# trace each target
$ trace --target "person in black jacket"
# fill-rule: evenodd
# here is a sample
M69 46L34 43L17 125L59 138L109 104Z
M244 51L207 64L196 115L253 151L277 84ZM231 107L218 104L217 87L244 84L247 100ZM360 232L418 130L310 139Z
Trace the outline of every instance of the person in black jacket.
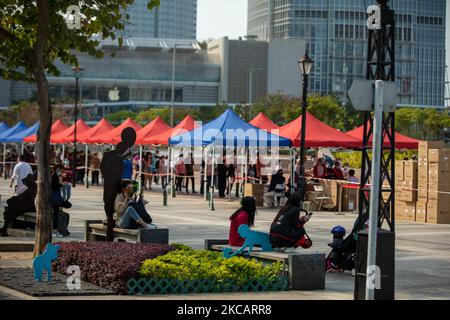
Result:
M312 242L307 235L303 225L308 222L310 218L308 214L304 216L300 217L300 213L302 210L300 209L301 203L301 194L297 192L292 194L284 207L280 209L271 226L270 231L270 241L274 249L275 248L289 248L293 247L296 248L300 246L306 249L312 246Z
M26 212L36 212L35 200L37 193L37 185L35 181L35 176L30 173L27 177L22 180L23 183L26 188L18 195L7 199L7 206L5 206L4 217L4 224L0 231L0 236L4 237L8 237L7 228L11 225L9 224L15 223L16 218L22 215Z

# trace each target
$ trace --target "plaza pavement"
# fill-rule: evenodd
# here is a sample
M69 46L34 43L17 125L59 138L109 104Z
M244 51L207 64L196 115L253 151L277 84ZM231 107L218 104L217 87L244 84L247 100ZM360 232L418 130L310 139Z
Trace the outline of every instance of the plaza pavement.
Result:
M450 299L450 225L432 225L410 222L396 222L396 299ZM163 206L162 195L155 187L155 191L145 193L145 198L150 202L147 207L157 226L169 228L170 243L182 243L200 249L204 247L204 239L227 239L229 223L228 218L238 207L238 201L215 200L215 211L209 211L207 203L198 195L179 195L175 198L169 198L168 208ZM284 299L352 299L354 278L350 273L327 274L326 290L321 291L264 293L194 294L196 295L170 296L132 297L125 296L91 297L89 299L111 298L116 299L224 299L232 300L247 299ZM102 189L96 186L86 189L82 186L77 186L72 193L73 208L69 210L71 218L69 229L72 235L62 241L84 240L84 221L88 219L104 219L102 197ZM334 226L340 224L350 231L356 218L356 214L337 215L332 212L319 212L314 214L307 226L307 231L315 243L310 250L326 253L330 251L327 245L331 240L330 230ZM23 267L31 264L31 256L24 253L0 253L0 267ZM267 231L277 210L271 209L258 209L254 228L261 231ZM0 287L0 299L16 298L23 299L29 297L14 291ZM5 199L12 194L8 185L2 181L0 185L1 202L0 207L1 213L5 204ZM33 242L33 238L10 238L0 238L0 243L20 241Z

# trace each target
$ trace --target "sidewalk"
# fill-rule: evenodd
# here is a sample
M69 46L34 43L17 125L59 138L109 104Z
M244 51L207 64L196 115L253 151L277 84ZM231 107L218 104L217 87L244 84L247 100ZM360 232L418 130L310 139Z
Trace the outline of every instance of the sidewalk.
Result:
M396 222L396 295L398 299L408 298L419 299L450 299L450 225L437 225L409 222ZM207 203L200 196L186 195L179 195L175 198L169 198L168 206L164 208L161 193L154 191L145 193L146 199L150 201L148 208L156 224L170 229L170 243L183 243L198 249L203 248L205 238L216 239L224 239L228 238L229 217L239 206L238 201L215 200L215 211L209 211ZM82 185L73 190L73 208L69 210L71 219L69 229L72 235L62 241L82 241L84 237L84 221L88 219L104 219L102 196L102 189L94 186L86 190ZM327 275L327 291L273 293L257 294L258 299L330 299L353 299L354 278L345 274ZM315 213L306 230L315 243L311 249L327 254L330 250L327 245L331 240L330 228L339 224L350 230L356 218L356 214L336 215L332 212ZM267 209L259 209L255 221L255 230L267 231L277 210ZM20 255L15 259L0 259L0 265L23 267L27 265L26 258ZM254 294L234 294L200 296L204 299L215 298L232 299L241 299L252 298ZM0 244L9 241L25 241L33 243L33 238L0 238ZM0 185L0 193L4 195L11 193L7 186ZM181 296L173 297L181 299L200 298L194 295L189 297ZM0 214L5 204L3 196L0 208ZM149 299L166 298L170 296L157 297L153 296ZM119 299L128 299L131 297L113 297ZM3 258L6 254L0 253Z

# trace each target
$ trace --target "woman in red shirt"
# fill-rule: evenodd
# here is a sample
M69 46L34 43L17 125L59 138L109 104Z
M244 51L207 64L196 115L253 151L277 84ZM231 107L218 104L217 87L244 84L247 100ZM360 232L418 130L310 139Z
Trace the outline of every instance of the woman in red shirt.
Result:
M229 246L243 246L245 239L241 238L238 232L239 226L245 224L253 228L256 211L256 200L252 197L244 197L241 202L241 207L234 213L230 217L230 221Z

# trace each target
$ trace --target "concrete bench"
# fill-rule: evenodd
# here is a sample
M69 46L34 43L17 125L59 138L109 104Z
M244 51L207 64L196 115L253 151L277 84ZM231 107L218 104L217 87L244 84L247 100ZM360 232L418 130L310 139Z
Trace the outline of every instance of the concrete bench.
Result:
M20 216L15 219L21 221L28 223L36 223L36 212L25 212L25 214Z
M288 276L291 290L321 290L325 289L325 254L311 251L306 251L293 253L273 252L262 252L260 248L254 248L250 256L264 262L282 262L284 267L284 271ZM231 248L236 251L240 247L233 247L228 245L228 240L221 240L207 239L205 242L205 250L221 251L225 248Z
M168 244L169 240L169 229L128 229L114 228L114 238L120 241L124 241L138 243L147 243L164 244ZM85 241L106 241L107 227L104 225L102 220L86 220L85 223Z

